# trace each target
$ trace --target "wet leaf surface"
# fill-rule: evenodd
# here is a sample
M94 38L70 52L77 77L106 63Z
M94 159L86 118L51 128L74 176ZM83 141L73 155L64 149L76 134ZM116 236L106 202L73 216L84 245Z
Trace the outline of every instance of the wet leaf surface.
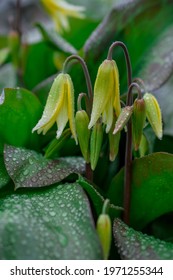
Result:
M118 248L119 253L121 257L121 259L130 260L172 260L173 258L173 244L163 241L134 230L134 229L130 228L120 220L119 219L115 219L113 227L113 231L115 243Z
M61 181L71 174L74 173L83 173L85 165L83 159L79 157L78 158L72 157L60 158L56 160L45 159L42 155L34 151L15 147L11 146L6 146L4 150L4 159L7 171L10 176L14 182L15 186L15 189L26 187L41 187L50 185Z
M94 226L87 197L86 196L79 185L75 184L66 184L57 186L53 188L49 188L35 191L24 191L20 193L9 192L9 194L0 192L0 259L26 260L57 259L102 259L102 255L101 250Z
M173 179L173 155L165 153L155 153L139 159L134 160L132 166L132 185L131 206L130 225L136 229L140 230L146 226L150 222L154 220L160 216L173 210L173 205L172 201L173 193L172 183ZM108 193L108 198L110 198L110 201L116 205L122 206L123 202L123 191L124 173L124 169L120 169L122 170L115 176L110 185Z
M1 155L0 157L0 189L7 184L10 180L10 178L6 170L3 157Z

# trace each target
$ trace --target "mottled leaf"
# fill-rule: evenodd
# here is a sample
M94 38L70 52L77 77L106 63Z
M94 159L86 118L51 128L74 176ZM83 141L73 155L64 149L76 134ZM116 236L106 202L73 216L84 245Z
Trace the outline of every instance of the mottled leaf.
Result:
M50 185L61 181L71 174L74 173L84 173L84 160L81 158L70 157L64 158L60 158L56 160L45 159L42 155L34 151L22 148L18 148L11 146L6 146L4 150L4 158L7 171L10 176L13 180L15 185L15 189L26 187L41 187Z
M116 247L117 245L118 249L121 259L130 260L172 260L173 258L173 243L169 243L155 238L134 230L134 229L130 228L120 220L119 219L115 219L113 227L113 231Z
M35 191L24 191L21 193L16 193L0 194L0 198L1 202L0 207L0 259L26 260L58 259L62 260L67 259L102 259L102 255L100 246L93 222L89 205L88 200L79 185L75 184L66 184L57 186L53 188L42 189Z
M139 75L145 82L146 87L148 91L152 91L158 88L167 81L173 71L173 46L172 42L173 30L173 25L171 25L160 35L158 39L153 46L146 54L143 61L143 65L142 69L139 74Z
M105 49L105 45L110 44L110 40L114 38L116 33L120 31L136 16L147 8L153 5L151 2L142 0L126 0L128 1L123 1L123 4L121 1L117 1L117 2L109 13L94 31L88 39L83 47L85 55L87 58L90 54L92 57L98 57Z
M42 107L38 99L33 93L21 88L5 88L0 97L0 143L1 145L5 143L8 144L18 146L32 147L33 149L37 149L40 145L40 136L37 134L32 134L32 129L35 125L40 117L42 111Z
M130 221L130 225L138 230L144 228L147 224L155 219L160 216L173 210L173 190L172 186L173 176L173 155L165 153L155 153L139 159L134 160L132 166L132 191L131 200ZM120 169L122 170L115 176L110 185L108 193L108 197L112 203L119 206L123 206L123 195L124 173L124 169Z

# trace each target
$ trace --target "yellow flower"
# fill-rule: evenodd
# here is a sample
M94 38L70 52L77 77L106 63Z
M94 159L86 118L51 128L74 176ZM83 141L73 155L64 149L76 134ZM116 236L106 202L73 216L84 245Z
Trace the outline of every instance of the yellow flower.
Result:
M98 70L98 72L95 83L94 90L93 109L92 107L91 119L89 125L89 129L94 126L98 119L102 116L102 120L105 125L106 123L106 132L107 134L110 130L113 122L114 110L117 117L118 117L121 111L120 101L119 86L119 75L117 66L114 60L105 60L100 66Z
M63 0L41 0L42 3L47 11L55 22L56 29L60 34L63 30L69 31L70 28L68 18L69 17L81 18L81 19L85 17L82 13L85 9L85 8L81 6L77 6L70 4Z
M56 121L58 128L56 138L59 139L69 119L69 123L72 134L77 144L77 139L75 126L74 111L74 90L73 86L72 81L69 75L61 73L56 78L53 83L51 88L49 94L45 107L43 114L41 118L37 124L33 129L32 132L37 131L39 133L43 132L43 134L47 134L46 133L53 125Z

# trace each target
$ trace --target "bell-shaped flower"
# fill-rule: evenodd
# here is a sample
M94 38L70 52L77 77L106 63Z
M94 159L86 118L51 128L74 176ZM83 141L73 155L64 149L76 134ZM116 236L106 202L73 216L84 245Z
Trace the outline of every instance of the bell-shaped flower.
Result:
M102 121L106 126L106 134L110 131L113 121L114 110L117 117L118 117L121 111L120 101L119 84L119 74L117 66L114 60L105 60L99 67L94 87L94 93L93 104L90 123L89 124L89 129L93 127L99 118L102 117Z
M55 79L50 90L46 104L43 113L42 117L33 129L32 132L36 131L39 133L43 132L43 134L47 134L46 133L53 125L56 121L58 128L56 137L59 139L69 119L69 123L71 131L71 132L77 144L77 139L75 126L74 111L74 90L72 81L69 75L68 74L60 73Z
M70 4L63 0L41 0L42 3L47 11L55 22L56 29L60 34L63 30L69 31L70 28L69 25L68 17L81 18L81 19L85 17L83 13L82 12L86 9L83 7Z

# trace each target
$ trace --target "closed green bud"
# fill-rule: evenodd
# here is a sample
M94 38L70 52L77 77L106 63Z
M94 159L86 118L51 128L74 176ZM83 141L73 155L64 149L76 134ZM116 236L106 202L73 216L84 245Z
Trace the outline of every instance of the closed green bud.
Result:
M156 99L152 94L148 93L147 92L144 96L144 100L146 105L146 115L148 120L156 135L159 139L162 139L163 134L162 123L162 119L161 110L159 105Z
M120 114L116 122L115 127L113 133L114 134L115 134L120 131L125 127L129 120L133 112L133 106L127 106L122 109Z
M149 143L145 135L143 133L139 147L139 153L140 157L142 157L146 155L149 151Z
M77 111L75 118L76 129L77 135L78 140L82 154L86 162L89 163L89 146L90 134L90 130L88 129L89 119L88 115L87 115L86 111L82 110L78 110L80 111Z
M103 131L102 124L99 122L97 122L94 126L91 133L90 146L90 157L91 169L94 170L95 170L100 154L103 138Z
M133 135L133 139L134 147L135 151L137 151L139 147L141 140L143 131L144 123L145 125L146 115L146 108L144 99L143 98L141 99L137 99L134 101L133 108L132 121Z
M113 131L115 124L115 120L110 131L108 134L109 140L109 159L110 161L114 161L118 153L119 147L120 136L120 132L117 132L114 136Z
M98 218L97 223L97 227L96 225L98 235L102 246L103 254L105 260L108 259L110 249L111 241L111 222L110 218L108 214L101 214Z

